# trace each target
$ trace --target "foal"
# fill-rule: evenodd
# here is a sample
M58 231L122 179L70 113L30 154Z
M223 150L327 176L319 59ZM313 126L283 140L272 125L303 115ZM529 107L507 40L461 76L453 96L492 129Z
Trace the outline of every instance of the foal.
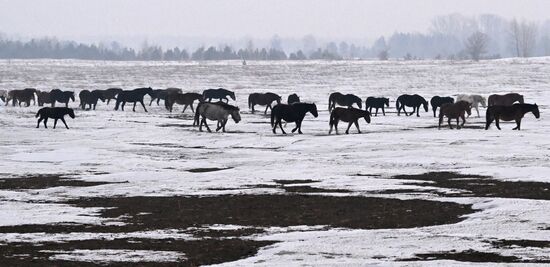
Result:
M40 123L43 119L44 123L44 127L47 128L47 122L48 118L50 118L54 119L54 130L56 127L57 122L59 119L63 122L67 129L69 129L65 121L64 116L67 115L74 119L75 117L74 111L72 108L60 107L44 107L39 110L35 116L36 117L38 118L40 116L37 123L37 127L35 128L39 128Z
M330 127L329 134L331 134L333 126L334 126L337 135L338 131L337 127L340 120L349 123L345 134L349 134L349 130L353 123L357 128L358 132L361 133L358 122L359 118L364 118L367 123L371 123L370 115L370 111L364 111L360 109L352 108L344 108L336 107L331 113L329 123Z

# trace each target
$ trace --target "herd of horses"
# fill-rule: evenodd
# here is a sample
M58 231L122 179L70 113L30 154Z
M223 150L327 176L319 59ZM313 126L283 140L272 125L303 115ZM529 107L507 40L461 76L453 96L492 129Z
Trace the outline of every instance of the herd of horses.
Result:
M189 106L194 115L194 126L198 126L201 132L203 125L211 133L206 119L217 121L216 131L224 130L230 116L236 124L241 120L239 107L229 104L229 99L236 101L235 92L221 88L204 90L202 94L196 93L184 93L180 88L154 89L149 87L126 90L119 88L111 88L104 90L83 90L79 92L80 108L95 110L99 100L109 105L110 100L115 100L115 110L124 109L126 103L133 103L133 112L139 102L146 113L145 94L150 96L149 107L155 100L158 106L162 99L167 110L172 112L174 104L183 105L183 113ZM500 121L516 121L515 130L521 130L521 121L525 114L531 112L537 119L541 116L537 105L524 103L524 96L517 93L509 93L504 95L492 94L486 99L479 95L459 95L455 97L432 96L429 103L424 97L417 94L410 95L406 94L400 95L395 102L397 115L420 116L421 107L426 113L431 104L434 117L437 117L437 109L439 109L439 129L445 117L450 128L454 129L450 121L456 120L457 129L464 125L473 107L480 118L479 105L486 109L486 131L494 121L500 131ZM39 106L50 103L51 107L41 108L36 115L38 118L37 129L43 120L45 128L49 117L54 119L54 129L59 119L68 127L63 116L75 117L74 110L68 107L70 101L75 101L74 92L55 89L48 92L27 88L20 90L0 90L0 98L7 106L11 100L13 106L24 104L30 107L31 101ZM264 115L271 109L271 127L274 134L278 126L282 133L286 134L283 128L282 121L295 123L295 127L292 131L302 134L302 123L307 113L311 113L314 117L318 116L317 106L313 103L303 103L297 94L288 95L286 104L282 103L282 97L274 93L251 93L248 98L248 107L254 114L256 105L265 106ZM364 118L370 124L373 107L375 111L374 116L378 116L379 109L386 115L385 108L389 107L389 98L381 97L367 97L364 111L362 99L354 94L344 94L336 92L329 95L328 103L330 134L333 128L338 135L338 123L342 121L348 123L346 135L354 124L360 134L358 119ZM64 108L55 107L56 103L66 104ZM197 101L197 108L192 106ZM405 109L412 108L411 112Z

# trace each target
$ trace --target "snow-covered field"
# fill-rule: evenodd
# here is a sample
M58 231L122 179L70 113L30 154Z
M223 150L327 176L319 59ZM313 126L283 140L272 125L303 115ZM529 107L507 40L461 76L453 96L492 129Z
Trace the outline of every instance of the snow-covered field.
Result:
M444 171L490 176L503 181L534 181L550 183L550 147L548 115L550 95L550 58L466 62L432 61L395 62L250 62L246 67L237 62L177 63L75 61L0 61L0 89L20 89L31 86L43 91L58 88L77 91L121 87L127 89L146 86L155 88L180 87L186 92L200 92L207 88L223 87L235 91L243 120L239 123L228 122L227 133L199 132L192 124L190 110L182 116L180 105L171 114L155 103L147 114L138 106L137 112L113 110L114 104L99 103L96 111L76 110L76 118L67 120L70 130L62 128L35 129L37 106L25 107L0 106L0 172L3 178L50 174L60 174L89 181L124 182L85 187L62 186L20 190L0 190L0 226L65 223L120 224L118 220L108 220L98 215L99 208L77 207L58 202L79 197L150 196L244 194L281 194L285 191L277 187L254 187L249 185L273 185L276 179L310 179L316 181L308 185L326 189L346 189L350 192L324 194L435 200L472 204L475 211L459 223L415 228L387 229L353 229L305 226L270 228L247 239L278 241L260 249L257 255L221 265L277 265L312 264L461 265L466 262L443 260L412 262L397 261L425 253L469 250L517 257L523 260L550 261L550 247L494 247L486 240L550 240L550 200L491 197L451 197L429 193L379 193L385 190L411 190L427 188L391 178L395 175ZM482 130L485 108L480 119L472 115L462 130L437 129L437 121L430 112L421 112L421 117L396 116L394 100L402 93L417 93L426 97L472 93L485 95L508 92L524 93L526 102L539 104L541 116L537 121L531 113L526 115L520 132L512 130L513 124L501 124L502 132L493 127L488 131ZM279 94L285 99L290 93L297 93L303 101L316 102L320 117L307 116L302 128L304 135L273 135L264 112L250 113L246 103L248 93L269 91ZM356 94L364 99L369 96L388 96L391 102L386 116L373 117L370 125L361 120L362 135L352 126L350 135L328 135L328 94L337 91ZM187 258L177 253L168 251L152 253L146 250L78 250L57 253L51 258L88 261L139 261L143 258L169 262ZM105 234L83 233L0 233L0 243L57 241L106 238ZM109 238L124 237L195 239L174 229L112 234ZM198 168L228 168L210 172L189 172ZM241 226L222 225L213 227L228 228ZM346 124L340 124L340 133L344 132ZM435 188L443 193L454 190ZM77 108L78 102L71 102L70 107Z

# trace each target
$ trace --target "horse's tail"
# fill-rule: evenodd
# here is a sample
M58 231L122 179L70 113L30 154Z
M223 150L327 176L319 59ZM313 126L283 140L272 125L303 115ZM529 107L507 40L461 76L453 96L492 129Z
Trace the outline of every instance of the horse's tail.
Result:
M271 124L271 127L274 127L275 121L275 113L273 109L271 112L271 116L270 120Z
M38 110L38 111L35 116L37 119L39 117L42 111L42 109Z
M252 95L249 95L248 100L248 104L249 110L251 108L252 104Z
M203 104L199 103L196 108L195 111L193 126L197 126L199 125L199 121L200 113L199 111L202 105Z
M328 105L328 110L331 111L332 97L331 96L333 95L329 96Z
M330 115L329 121L329 125L331 128L334 124L335 120L335 115L333 111Z
M399 112L400 106L400 101L399 97L396 101L396 108Z

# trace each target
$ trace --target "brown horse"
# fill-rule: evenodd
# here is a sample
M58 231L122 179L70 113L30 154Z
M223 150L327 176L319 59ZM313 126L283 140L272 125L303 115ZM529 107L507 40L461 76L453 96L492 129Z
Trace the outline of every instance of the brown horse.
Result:
M455 103L447 103L443 104L440 108L438 129L440 129L444 116L448 117L448 124L451 130L453 128L450 121L456 117L457 125L457 130L466 123L465 117L465 113L471 116L471 103L464 101L459 101ZM459 119L460 117L463 121L461 125L459 125Z
M37 98L38 106L44 106L44 104L52 104L52 100L51 97L50 92L42 91L37 91L36 94L37 94Z
M184 107L182 111L183 114L184 112L189 105L193 113L195 113L193 106L193 104L195 100L199 100L199 102L202 102L202 94L194 93L188 93L182 94L178 93L176 94L168 94L166 97L165 102L165 106L171 113L172 111L174 103L175 104L184 105Z
M498 105L505 106L511 106L514 102L518 101L520 104L524 104L524 99L523 95L516 93L507 93L509 94L502 95L494 94L489 96L488 101L488 106L494 106Z
M252 112L253 114L255 111L254 106L257 105L265 105L266 107L264 114L267 114L267 110L272 108L272 104L275 100L279 105L281 102L281 97L274 93L269 92L265 93L253 93L249 95L248 101L248 105Z
M359 118L364 118L367 123L371 122L370 116L370 112L359 109L353 108L345 108L337 107L332 110L330 117L329 123L330 127L329 134L331 133L334 125L334 127L337 135L339 130L337 128L339 121L349 122L346 132L346 134L349 134L349 129L354 123L359 133L361 133L358 122Z
M8 96L6 100L6 106L10 100L12 100L12 104L14 107L18 101L20 107L22 102L25 102L27 107L30 106L30 102L31 100L35 103L35 94L37 90L33 88L25 88L27 89L19 90L12 90L8 92Z
M486 114L486 125L485 130L489 130L488 129L491 123L495 120L495 124L498 129L501 130L499 123L500 120L506 121L510 121L515 120L517 126L512 130L520 130L521 125L521 121L525 114L531 111L537 119L540 118L540 113L537 104L534 104L514 104L511 106L491 106L487 109Z

